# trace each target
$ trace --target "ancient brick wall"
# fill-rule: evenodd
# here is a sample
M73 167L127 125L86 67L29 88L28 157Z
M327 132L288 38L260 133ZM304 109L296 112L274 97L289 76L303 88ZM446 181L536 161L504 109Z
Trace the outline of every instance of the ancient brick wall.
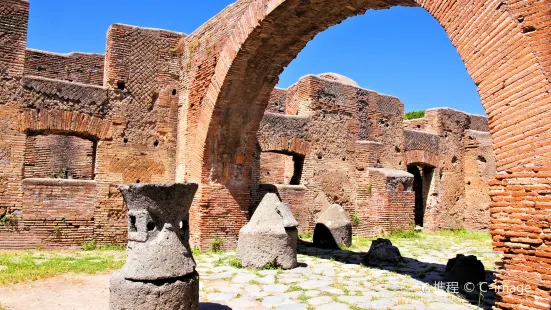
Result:
M473 130L467 130L464 137L465 157L464 169L465 173L465 202L464 227L470 230L481 231L487 231L489 228L490 210L489 205L491 201L489 194L489 189L488 182L496 175L495 156L493 150L493 146L489 132L485 132Z
M288 162L292 162L292 157L287 155L271 152L262 152L260 155L260 183L267 184L289 184L290 179L293 171L292 166L291 167L290 172Z
M6 0L0 3L0 33L2 34L0 37L0 76L22 77L25 59L25 54L29 9L29 2L25 0Z
M108 33L107 56L82 54L58 55L45 52L28 51L25 72L21 66L20 73L8 70L0 89L0 166L0 191L2 198L0 205L0 216L11 216L18 222L10 237L18 239L21 248L44 241L43 246L56 246L77 245L94 238L99 244L126 243L126 209L117 187L120 183L151 182L169 182L175 179L179 84L179 58L175 52L184 35L163 30L147 29L115 24ZM28 2L8 1L0 5L2 17L1 30L9 35L10 40L20 39L25 43ZM78 229L67 226L67 234L59 234L63 216L54 220L42 218L34 208L33 199L42 199L51 204L40 207L51 209L51 214L70 212L62 208L70 204L83 207L83 214L92 214L84 225L79 217ZM64 183L52 178L93 179L93 189L86 183ZM10 50L3 51L7 59L19 53L25 57L24 47L19 51L15 43ZM28 216L33 216L33 224L25 225ZM81 197L75 197L77 191L84 193ZM17 65L18 61L12 61L9 66ZM44 225L36 224L41 220L46 221ZM55 238L50 238L55 231Z
M8 221L5 225L0 225L0 248L33 248L38 247L45 248L75 246L79 246L86 242L94 239L94 215L98 199L95 181L48 179L29 179L22 180L22 204L20 210L11 210L10 216L15 216L15 222Z
M258 156L261 168L252 168L251 191L253 196L257 196L258 182L263 183L282 184L282 175L287 171L285 163L266 151L293 152L291 145L308 145L309 152L305 155L301 178L301 183L305 188L303 200L304 206L300 216L303 220L301 230L312 231L316 220L321 212L332 203L340 203L349 213L350 217L360 217L360 222L354 229L355 234L369 236L391 229L405 229L411 226L410 220L414 214L410 201L405 204L394 203L395 194L391 191L385 191L376 197L372 197L370 190L372 180L367 171L369 167L405 167L404 156L404 136L402 130L403 106L396 98L382 95L359 88L347 78L336 74L304 77L287 90L285 107L287 113L295 113L299 115L282 115L272 114L273 108L269 105L260 126L257 138L259 143ZM271 102L279 102L285 93L281 90L275 90L272 96ZM395 213L409 220L401 221L396 218L393 225L390 216ZM268 170L273 171L277 177L273 178L264 175ZM260 200L252 199L251 211ZM384 118L385 122L378 122L376 118ZM356 141L362 138L376 141ZM384 214L384 218L379 218L379 213ZM411 199L411 192L405 199Z
M287 90L283 89L275 88L272 93L270 100L267 107L266 112L271 113L287 114L286 113ZM294 115L297 113L290 113L288 114Z
M24 75L37 76L60 80L100 86L103 85L104 61L104 55L100 54L73 53L65 54L60 54L29 49L27 49L25 55L25 60Z
M429 109L424 118L403 122L403 106L397 98L378 94L343 82L337 79L306 76L285 92L279 89L274 91L271 103L286 98L286 107L294 107L292 112L299 115L273 114L273 107L268 105L257 136L258 146L253 167L250 189L253 197L258 197L258 183L285 184L285 174L290 174L289 162L270 151L290 153L298 149L292 145L308 145L310 154L306 154L300 182L305 186L304 200L309 217L305 229L312 229L318 214L331 203L341 203L352 217L361 219L354 229L354 234L369 236L401 229L411 228L414 216L420 224L431 230L462 227L473 230L483 230L488 228L489 223L487 183L495 166L493 152L486 118L449 109ZM390 190L373 195L372 188L376 182L383 184L390 181L384 178L378 179L367 171L371 168L396 169L395 173L405 170L416 166L420 180L417 198L413 192L404 193ZM484 166L473 165L470 161L476 152L488 158ZM466 145L472 132L483 141ZM250 210L254 210L259 201L252 198Z
M404 146L404 134L402 128L404 109L403 105L398 98L391 96L379 94L375 92L361 89L358 89L358 97L360 109L367 109L367 122L360 118L358 119L360 128L360 132L365 134L359 136L360 140L365 140L379 142L384 146L380 157L381 164L385 167L402 170L405 168Z
M423 202L425 206L424 227L429 230L444 228L457 228L461 227L473 230L483 230L488 228L490 223L488 209L489 198L487 184L495 171L495 158L488 130L488 123L486 117L468 114L450 109L439 108L427 110L424 118L404 122L406 142L406 160L409 165L414 165L423 168L435 168L432 173L428 171L431 181L423 186ZM483 166L479 167L476 163L477 155L483 153L487 159ZM474 141L474 136L481 137L482 143Z
M95 146L93 141L73 136L59 135L44 135L37 134L33 135L28 135L25 146L23 178L54 178L77 179L94 179L94 166Z
M414 213L413 213L415 194L413 191L413 176L407 172L398 170L381 168L370 168L366 171L369 179L368 193L369 197L366 202L359 209L360 221L358 230L367 236L384 235L396 230L413 229Z

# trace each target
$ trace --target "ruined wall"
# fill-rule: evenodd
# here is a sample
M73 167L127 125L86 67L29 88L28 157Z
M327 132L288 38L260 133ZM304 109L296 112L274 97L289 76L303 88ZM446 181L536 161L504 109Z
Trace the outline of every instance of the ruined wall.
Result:
M93 141L73 136L59 135L45 135L36 134L32 135L28 135L25 144L23 178L54 178L77 179L94 179L95 145Z
M22 77L23 73L25 58L25 54L29 9L29 3L25 0L6 0L0 3L0 18L2 21L0 24L0 33L3 33L0 37L0 76Z
M469 230L482 231L488 231L490 223L490 210L489 205L491 201L489 194L489 181L496 173L495 156L493 150L493 146L489 132L485 132L473 130L466 130L464 139L465 157L464 169L465 173L465 202L464 227Z
M23 40L20 49L16 43L10 50L2 50L7 59L27 56L26 68L17 71L16 62L11 62L0 89L0 172L0 216L12 220L15 225L0 230L0 240L18 240L18 247L37 247L77 246L86 241L94 240L100 244L125 243L127 230L126 209L117 187L120 183L170 182L175 180L178 109L179 61L174 51L184 36L180 33L113 24L108 33L106 56L81 54L59 55L35 51L25 51L26 20L28 4L16 0L0 3L2 19L14 23L1 23L2 30L12 39Z
M48 179L37 179L29 178L22 181L22 206L20 211L11 214L6 224L0 226L0 248L12 249L38 247L45 248L79 246L88 241L94 239L94 215L98 199L95 181Z
M270 152L262 152L260 155L260 184L289 184L293 175L294 169L293 160L292 156L278 153Z
M39 76L48 78L101 86L103 83L104 63L105 59L104 55L100 54L73 53L65 54L60 54L29 49L27 49L25 55L25 60L24 75Z
M488 228L490 223L488 209L489 198L487 185L492 171L495 172L495 163L491 140L489 136L487 119L481 116L473 115L447 108L427 109L424 118L404 122L406 137L406 155L407 163L424 167L435 167L431 177L431 184L425 186L424 200L426 204L424 220L424 227L429 230L457 228L465 228L473 230L483 230ZM473 162L481 151L489 162L483 167L479 167ZM484 136L483 143L469 143L473 138L472 132L479 132ZM469 182L476 183L474 187Z
M274 159L270 163L264 152L272 150L285 152L292 149L291 145L309 145L309 153L305 155L300 183L305 187L303 200L304 206L300 212L302 231L312 231L319 214L332 203L341 204L348 212L350 217L359 217L360 221L354 228L356 234L371 236L383 230L406 228L411 226L409 221L395 221L391 225L390 214L404 213L404 208L411 208L411 193L405 196L404 201L409 201L404 205L393 201L400 201L399 194L385 191L375 198L370 193L371 180L367 171L369 167L386 167L390 169L405 166L403 130L402 132L403 105L395 98L359 88L348 79L336 74L328 74L317 76L305 76L287 90L286 95L280 88L274 91L258 133L259 148L261 164L281 173L286 171L283 163L278 164ZM292 115L273 114L275 106L279 107L285 98L285 112ZM254 198L258 182L255 178L257 169L253 168L251 190ZM272 180L276 185L281 184L280 177L273 179L260 176L261 184ZM258 204L259 199L253 199L251 210ZM377 211L384 215L380 226ZM414 210L410 209L410 215L403 216L411 218ZM373 140L356 142L360 139ZM379 117L384 122L376 122ZM401 208L394 208L399 204Z
M307 75L296 84L296 91L293 97L294 104L287 105L297 107L298 115L306 116L310 118L309 122L308 139L311 143L310 155L305 158L302 176L302 182L307 188L305 195L305 202L308 209L309 225L306 229L312 231L319 216L330 204L337 203L350 213L354 211L355 191L355 181L353 176L354 156L354 144L357 134L356 109L357 109L355 100L356 88L327 79Z
M302 230L312 230L319 213L332 203L339 203L348 211L350 216L360 220L353 226L356 235L371 236L387 233L395 230L412 228L416 218L428 230L463 227L472 230L487 230L490 216L488 212L489 197L487 184L496 167L486 118L445 108L427 110L425 118L403 121L403 104L396 98L356 87L339 75L330 74L325 76L305 76L285 92L279 88L274 91L257 135L258 146L251 175L251 212L263 194L258 192L258 184L284 184L290 168L282 156L270 152L288 152L299 149L296 145L309 145L309 153L305 157L300 184L305 186L304 199L306 215ZM413 189L413 174L401 189L387 187L395 181L394 176L406 177L408 167L415 167L420 181L417 198ZM284 100L285 113L297 113L292 115L284 114L280 109ZM482 165L479 155L487 161Z

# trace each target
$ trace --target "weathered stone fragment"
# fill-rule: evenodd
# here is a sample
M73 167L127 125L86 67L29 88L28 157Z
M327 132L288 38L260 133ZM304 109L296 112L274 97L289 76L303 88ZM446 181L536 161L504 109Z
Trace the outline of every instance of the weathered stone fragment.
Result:
M194 195L197 189L197 184L172 184L143 184L123 185L119 186L129 210L128 214L129 222L127 261L121 271L114 274L111 279L110 294L110 309L174 309L191 310L198 309L199 291L199 277L195 270L196 265L189 246L189 210Z
M392 244L390 240L380 238L374 241L373 241L369 250L362 260L362 264L369 266L379 266L394 265L402 261L402 257L398 248Z
M192 199L198 186L194 184L137 184L135 185L123 185L119 187L129 208L129 225L127 261L121 272L126 279L137 280L152 280L176 278L193 273L196 265L191 253L188 240L189 232L188 218Z
M195 272L187 276L174 279L143 282L129 280L125 279L121 272L116 272L111 276L110 283L110 310L125 310L129 309L136 310L171 310L175 309L182 310L194 310L198 309L199 303L199 275Z
M297 228L298 224L294 218L288 206L280 201L276 194L272 193L268 193L264 197L252 217L249 223L244 226L240 231L237 249L237 255L244 267L261 268L269 264L273 264L284 269L290 269L296 267L297 263L297 246L298 232Z
M334 204L330 206L321 214L316 223L313 238L313 242L316 247L325 248L338 249L340 245L350 246L352 242L352 225L346 211L338 204Z
M449 260L446 266L444 277L445 281L450 282L457 282L461 289L465 288L465 284L469 282L475 285L482 282L486 280L485 268L483 264L476 256L472 255L466 256L462 254L458 254L456 257Z

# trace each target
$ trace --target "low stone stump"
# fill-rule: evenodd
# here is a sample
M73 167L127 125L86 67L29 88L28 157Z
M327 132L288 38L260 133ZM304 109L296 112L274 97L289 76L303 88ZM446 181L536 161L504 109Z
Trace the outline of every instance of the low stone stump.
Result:
M352 224L345 210L339 204L333 204L326 209L320 216L318 219L314 230L313 241L315 247L327 249L339 249L340 244L349 247L352 243Z
M483 264L476 256L472 255L466 256L458 253L456 257L449 260L446 266L444 277L445 282L456 282L459 284L459 288L463 290L465 288L465 284L469 283L473 288L476 287L478 288L478 284L486 281L486 277L485 268Z
M110 309L147 310L176 309L181 310L198 309L199 305L199 276L196 272L190 275L180 278L147 282L134 281L125 279L121 272L116 272L111 276L110 283Z
M196 265L189 244L189 210L194 195L198 187L197 184L187 184L172 183L168 184L145 184L123 185L119 186L129 210L128 215L129 222L127 260L121 271L113 274L110 283L110 310L148 309L163 310L197 310L199 305L199 276L195 269Z
M374 241L373 241L369 250L362 260L362 264L369 266L390 266L395 265L403 261L403 259L398 248L392 244L391 240L385 239L380 238Z
M269 264L286 269L291 269L297 266L297 257L298 223L294 218L288 206L280 201L276 194L272 193L268 193L264 197L252 217L249 223L240 230L236 254L241 261L243 267L248 267L260 269Z

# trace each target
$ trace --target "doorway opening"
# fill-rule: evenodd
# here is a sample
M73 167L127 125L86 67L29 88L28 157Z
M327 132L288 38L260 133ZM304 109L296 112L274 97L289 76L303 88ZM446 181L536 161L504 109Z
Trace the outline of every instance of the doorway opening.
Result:
M428 202L429 195L434 169L434 167L428 165L418 164L412 164L407 167L408 172L414 176L414 182L413 187L415 194L415 208L414 213L415 217L415 225L418 227L423 227L425 219L425 213Z

